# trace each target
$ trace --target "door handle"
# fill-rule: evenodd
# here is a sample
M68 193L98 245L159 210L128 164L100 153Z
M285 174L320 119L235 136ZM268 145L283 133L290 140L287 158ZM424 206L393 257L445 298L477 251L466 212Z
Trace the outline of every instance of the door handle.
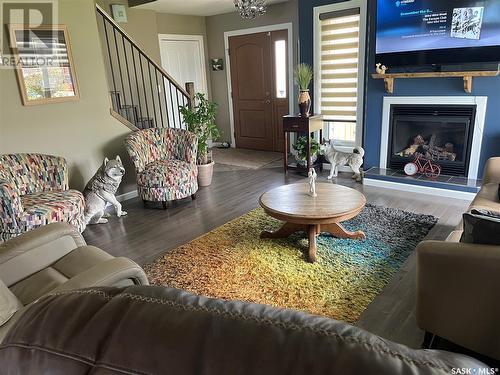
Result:
M264 102L267 104L271 104L271 99L270 101L269 99Z

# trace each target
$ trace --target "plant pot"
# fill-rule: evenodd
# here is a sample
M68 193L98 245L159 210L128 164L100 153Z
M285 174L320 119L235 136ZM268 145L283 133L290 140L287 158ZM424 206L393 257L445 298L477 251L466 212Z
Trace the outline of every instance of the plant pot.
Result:
M202 187L208 186L211 185L213 173L214 163L215 165L214 161L213 161L208 164L200 165L198 165L198 185Z
M311 101L309 90L300 90L299 100L298 100L300 112L300 116L303 117L310 117Z
M307 165L307 163L306 158L301 159L297 157L296 160L296 161L299 166L306 167ZM311 165L315 163L317 159L317 154L313 155L311 155Z

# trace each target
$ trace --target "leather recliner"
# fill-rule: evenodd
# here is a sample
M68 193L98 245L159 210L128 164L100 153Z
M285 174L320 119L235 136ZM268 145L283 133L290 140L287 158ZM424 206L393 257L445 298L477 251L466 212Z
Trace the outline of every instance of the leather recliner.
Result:
M500 269L500 246L464 243L459 242L463 231L462 221L445 241L424 241L417 246L417 322L420 328L427 332L427 344L432 340L430 335L435 335L461 346L500 361L500 326L497 321L500 314L500 302L495 296L500 287L499 275ZM469 206L469 210L480 209L500 212L499 186L500 180L500 156L487 160L481 189Z
M3 373L28 375L33 374L132 374L219 375L232 374L280 375L299 374L316 375L333 374L352 375L356 374L385 375L397 374L412 375L447 375L468 369L474 373L492 373L483 363L462 355L432 350L415 350L382 339L361 329L328 318L310 315L302 312L243 302L212 299L193 295L184 291L159 287L134 287L124 288L97 288L55 293L42 298L25 312L0 345L0 361Z
M0 245L0 278L24 307L17 311L7 323L0 327L0 342L8 330L30 305L48 293L98 286L115 286L148 285L148 280L143 270L134 262L126 258L116 258L96 247L88 246L79 232L71 225L64 223L55 223L27 232Z

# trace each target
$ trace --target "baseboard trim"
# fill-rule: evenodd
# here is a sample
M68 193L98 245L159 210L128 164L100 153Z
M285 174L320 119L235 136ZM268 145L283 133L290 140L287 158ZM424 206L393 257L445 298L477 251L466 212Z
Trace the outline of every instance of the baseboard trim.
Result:
M369 186L385 188L413 193L429 194L435 196L451 198L469 201L472 201L475 197L477 193L468 192L423 186L380 180L376 179L372 179L365 177L363 181L363 185Z
M119 195L116 196L116 199L120 202L124 202L124 201L132 199L138 197L138 193L135 189L134 191L129 192Z

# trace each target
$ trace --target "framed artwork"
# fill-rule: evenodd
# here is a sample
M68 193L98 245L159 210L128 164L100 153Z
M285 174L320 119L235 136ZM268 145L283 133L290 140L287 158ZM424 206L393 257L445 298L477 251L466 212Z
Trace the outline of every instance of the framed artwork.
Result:
M215 59L211 59L211 64L213 72L214 71L222 71L224 70L223 59L221 58L213 58Z
M35 105L75 100L79 100L79 94L69 38L66 26L62 25L49 25L39 26L35 29L31 29L23 25L10 25L10 32L11 46L15 57L17 74L23 105Z
M116 22L123 23L127 23L128 21L127 16L126 9L125 5L117 4L113 4L112 6L111 4L113 18Z

